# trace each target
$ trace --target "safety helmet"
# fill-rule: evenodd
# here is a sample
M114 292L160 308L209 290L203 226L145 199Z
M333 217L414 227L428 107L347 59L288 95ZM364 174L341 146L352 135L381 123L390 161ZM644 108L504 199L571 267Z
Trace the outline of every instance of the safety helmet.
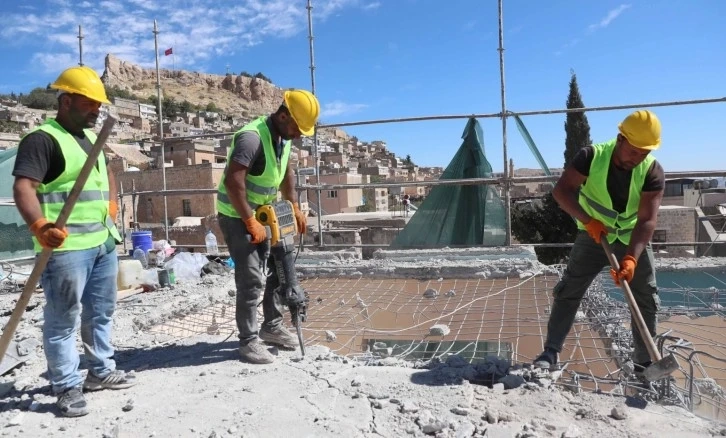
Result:
M296 123L301 133L306 136L310 136L314 134L314 130L320 111L320 106L316 97L311 93L305 90L298 89L288 90L284 92L284 102L293 119Z
M54 89L69 93L82 95L90 99L101 103L110 104L106 94L104 85L96 72L92 69L86 66L75 66L64 70L50 87Z
M659 148L661 140L661 124L657 116L652 112L648 110L637 110L625 118L618 126L619 132L627 139L629 143L635 147L646 150L655 150Z

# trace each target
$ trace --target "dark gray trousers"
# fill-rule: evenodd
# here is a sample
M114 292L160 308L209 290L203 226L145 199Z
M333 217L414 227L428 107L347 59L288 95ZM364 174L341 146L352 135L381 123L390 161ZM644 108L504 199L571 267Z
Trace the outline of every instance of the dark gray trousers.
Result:
M553 289L554 299L548 325L547 338L545 346L560 352L567 336L573 325L576 313L584 294L594 279L609 263L602 246L598 244L584 231L580 231L577 236L563 277ZM653 263L653 253L650 243L638 260L633 280L629 283L636 302L642 314L651 336L656 335L656 313L660 306ZM632 331L634 340L634 350L632 360L637 363L642 363L650 360L647 350L635 323L631 318ZM610 246L619 261L624 256L627 248L619 240Z
M244 345L251 341L256 340L258 336L257 305L260 297L264 289L263 304L263 327L274 330L282 324L284 308L279 295L275 291L279 284L279 280L275 269L269 269L270 273L268 278L261 268L261 258L258 250L259 245L248 242L248 233L244 222L238 218L234 218L219 214L219 223L235 267L236 299L236 321L239 333L240 345ZM272 268L274 263L270 257L267 267Z

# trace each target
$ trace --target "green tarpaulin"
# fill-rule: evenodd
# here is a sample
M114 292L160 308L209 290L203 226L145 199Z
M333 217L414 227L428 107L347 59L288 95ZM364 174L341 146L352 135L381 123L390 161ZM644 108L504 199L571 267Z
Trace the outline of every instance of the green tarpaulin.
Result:
M13 148L5 151L0 151L0 260L6 260L34 256L32 240L31 235L17 209L12 203L12 190L14 178L12 172L17 152L17 148Z
M428 195L405 227L397 236L390 246L392 248L437 248L449 246L503 246L506 241L506 225L504 204L493 185L478 184L476 185L456 185L434 186ZM456 154L441 176L440 180L455 179L486 178L492 177L492 168L483 151L483 132L476 118L470 118L462 135L463 141Z

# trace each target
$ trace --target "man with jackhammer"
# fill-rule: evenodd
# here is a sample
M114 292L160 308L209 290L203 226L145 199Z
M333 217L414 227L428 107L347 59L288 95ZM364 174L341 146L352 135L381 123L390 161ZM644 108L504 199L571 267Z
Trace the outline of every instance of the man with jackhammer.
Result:
M312 135L320 112L319 102L313 94L305 90L295 89L284 92L283 102L276 112L268 116L261 116L243 127L234 134L224 174L218 188L217 205L220 226L235 265L236 299L236 321L238 326L241 358L248 362L260 364L273 363L274 356L261 341L288 349L295 349L299 341L283 324L283 312L282 297L275 290L280 282L275 268L266 279L259 247L267 237L265 227L256 219L255 211L259 206L276 202L279 189L283 198L293 204L295 220L300 233L305 233L306 219L299 207L295 191L294 174L289 158L291 150L291 140ZM258 334L257 304L264 289L263 304L264 320Z
M40 280L45 297L43 329L43 346L47 362L48 376L61 415L71 417L86 415L88 410L83 390L122 389L135 385L135 378L116 368L111 340L112 318L116 307L118 262L115 244L121 240L114 223L117 211L115 179L107 169L105 157L100 155L63 229L55 228L56 221L97 137L89 129L95 127L101 104L109 104L103 84L95 71L83 65L64 70L50 87L59 91L57 116L47 121L24 136L19 145L13 174L15 178L13 189L16 206L32 232L35 252L40 253L45 248L52 248L53 252ZM89 373L84 381L79 368L80 359L76 347L76 327L78 320Z
M553 191L553 196L563 210L576 219L579 230L563 277L554 288L554 297L543 353L534 360L534 365L543 368L550 368L556 364L566 338L572 326L582 298L593 280L609 262L601 243L601 238L606 238L619 262L620 271L609 270L617 286L624 278L630 285L636 302L651 336L656 335L656 313L660 305L653 264L654 260L650 241L656 226L658 210L662 200L665 184L664 170L650 152L659 148L661 140L661 124L655 114L647 110L638 110L629 115L618 125L619 133L616 139L604 143L583 147L563 173ZM633 360L636 373L641 372L651 364L648 351L635 323L631 320L634 345Z

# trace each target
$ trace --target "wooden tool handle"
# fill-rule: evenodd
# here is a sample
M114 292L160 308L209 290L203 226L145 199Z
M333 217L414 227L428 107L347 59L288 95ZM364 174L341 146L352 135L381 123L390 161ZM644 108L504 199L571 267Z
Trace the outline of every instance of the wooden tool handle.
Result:
M627 281L622 279L620 283L639 332L645 344L652 361L655 362L661 360L661 356L658 351L657 347L645 323L642 315ZM611 266L617 273L620 269L619 264L605 236L601 236L601 242L602 246L605 251Z
M12 313L0 337L0 363L5 356L6 352L23 314L39 282L41 276L46 267L54 249L44 248L36 259L35 264ZM106 119L98 136L83 166L55 223L56 228L64 228L77 200L80 195L91 172L96 164L106 142L117 120L110 114Z

